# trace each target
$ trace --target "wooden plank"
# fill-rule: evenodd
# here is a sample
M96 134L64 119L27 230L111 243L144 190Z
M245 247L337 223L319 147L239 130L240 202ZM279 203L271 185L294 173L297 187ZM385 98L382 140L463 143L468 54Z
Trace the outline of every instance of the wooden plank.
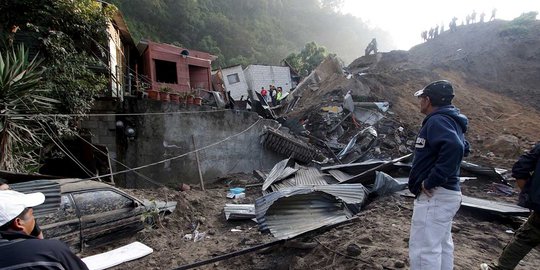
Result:
M82 260L87 266L91 270L100 270L109 268L120 264L129 261L140 258L152 253L153 249L139 242L135 242L107 252L83 258Z
M192 139L193 145L195 152L197 165L199 176L201 190L205 191L204 182L200 165L200 162L197 148L196 147L194 136L195 135L192 135Z

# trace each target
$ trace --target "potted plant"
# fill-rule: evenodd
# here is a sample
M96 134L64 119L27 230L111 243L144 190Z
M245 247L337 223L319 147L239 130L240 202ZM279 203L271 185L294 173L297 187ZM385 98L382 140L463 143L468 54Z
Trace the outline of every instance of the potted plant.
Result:
M186 99L186 103L189 104L194 104L194 96L193 92L191 92L187 94Z
M146 91L148 95L149 100L150 99L157 100L160 100L160 96L159 91L155 90L151 88L144 91Z
M186 102L186 93L184 92L182 93L180 93L179 96L179 103L181 104L185 104Z
M169 95L171 91L172 93L172 88L165 86L167 87L161 87L159 93L160 91L160 100L165 101L169 101Z
M196 96L195 98L194 96L193 104L200 106L202 105L202 97L198 96Z
M175 92L171 92L170 94L169 92L170 101L174 103L178 103L177 104L179 103L179 99L180 95L179 94Z

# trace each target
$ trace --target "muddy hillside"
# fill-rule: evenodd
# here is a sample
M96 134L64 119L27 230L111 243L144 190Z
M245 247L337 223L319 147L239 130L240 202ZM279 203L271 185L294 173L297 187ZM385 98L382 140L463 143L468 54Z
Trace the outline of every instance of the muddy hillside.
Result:
M390 105L390 120L403 126L408 132L409 138L417 131L423 117L419 112L417 99L411 95L431 81L442 79L450 80L454 85L456 96L453 103L471 120L467 136L474 149L471 160L481 161L487 158L508 165L518 155L538 140L540 113L540 76L540 21L534 21L523 23L517 19L513 21L500 21L462 26L455 32L446 31L436 38L415 46L409 51L395 51L360 57L341 70L338 61L329 59L322 63L307 82L301 83L296 94L301 96L293 111L288 112L288 116L297 119L301 122L309 118L312 112L322 106L336 104L350 90L354 102L371 101L387 101ZM317 131L313 126L312 130L316 135Z

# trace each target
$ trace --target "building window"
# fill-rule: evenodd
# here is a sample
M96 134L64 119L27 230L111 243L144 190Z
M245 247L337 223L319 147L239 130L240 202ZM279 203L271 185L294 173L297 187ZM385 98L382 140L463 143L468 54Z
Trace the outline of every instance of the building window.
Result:
M239 78L238 73L233 74L227 75L227 77L229 85L230 85L240 82Z
M159 60L154 60L155 64L156 76L156 81L159 82L164 83L177 84L178 82L177 74L176 63L174 62Z

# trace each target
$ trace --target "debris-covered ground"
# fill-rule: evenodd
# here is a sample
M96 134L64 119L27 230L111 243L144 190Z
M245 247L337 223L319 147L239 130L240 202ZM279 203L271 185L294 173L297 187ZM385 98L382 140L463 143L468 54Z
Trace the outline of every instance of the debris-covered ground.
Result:
M292 242L200 267L197 269L408 269L408 252L407 245L413 199L394 194L376 199L369 203L354 220L331 229L325 229L309 233L296 239ZM178 201L178 207L174 213L161 219L161 223L154 228L148 228L130 239L126 239L112 246L97 251L104 251L132 241L137 240L153 248L155 252L146 257L114 267L113 269L174 269L184 265L277 240L271 234L259 232L254 221L226 221L222 207L227 203L234 203L233 199L226 198L229 187L259 183L252 175L236 175L204 191L195 187L187 191L180 191L164 188L153 190L130 190L138 196L149 199L163 198L166 193L168 199ZM456 269L477 269L479 264L495 258L511 237L511 230L515 230L520 222L514 218L504 217L462 207L457 216L453 225ZM463 189L464 194L494 200L514 200L516 195L508 197L493 191L491 181L478 179L465 181ZM523 261L517 269L534 269L540 262L540 252L533 250ZM246 198L240 199L236 203L253 203L254 198L261 195L261 186L246 188ZM187 240L185 235L193 232L195 228L206 235L199 241ZM96 250L83 255L94 254Z
M470 128L467 135L474 152L465 160L486 166L509 169L519 154L528 149L538 140L540 116L531 101L519 102L528 96L539 91L537 87L529 92L530 82L538 79L536 74L526 72L527 63L538 58L537 42L527 42L539 35L514 40L498 33L506 26L498 22L464 27L460 33L443 33L438 39L419 45L408 52L398 51L361 57L344 69L336 59L328 58L295 90L281 106L260 114L276 118L284 127L261 140L268 149L304 162L311 157L315 162L303 166L318 167L375 159L388 160L404 156L412 152L413 143L423 117L418 111L417 99L411 95L430 81L441 79L451 80L456 90L455 103L470 120ZM155 228L148 228L124 242L138 240L154 249L154 253L141 259L118 266L114 269L173 269L184 265L275 241L275 237L268 233L260 233L255 221L227 221L222 208L228 203L255 203L255 199L262 196L261 188L262 182L250 174L236 174L217 182L205 191L194 188L184 191L162 188L158 190L132 190L137 196L148 199L171 200L179 201L174 214L162 218ZM408 238L413 199L395 194L386 196L371 198L361 211L347 223L339 223L337 227L311 231L284 244L203 266L199 269L408 269ZM453 224L456 269L478 269L480 264L497 257L523 219L481 210L462 207ZM508 186L502 185L501 178L469 175L464 170L464 175L478 177L462 183L463 194L472 197L515 204L517 194L511 178ZM535 269L540 263L540 253L534 249L522 262L517 269ZM246 197L236 201L225 197L230 187L246 187ZM511 74L518 69L520 80L509 80L493 83L498 74ZM518 46L523 49L523 55L511 53ZM494 71L492 60L499 64ZM484 33L483 38L478 40L479 32Z

